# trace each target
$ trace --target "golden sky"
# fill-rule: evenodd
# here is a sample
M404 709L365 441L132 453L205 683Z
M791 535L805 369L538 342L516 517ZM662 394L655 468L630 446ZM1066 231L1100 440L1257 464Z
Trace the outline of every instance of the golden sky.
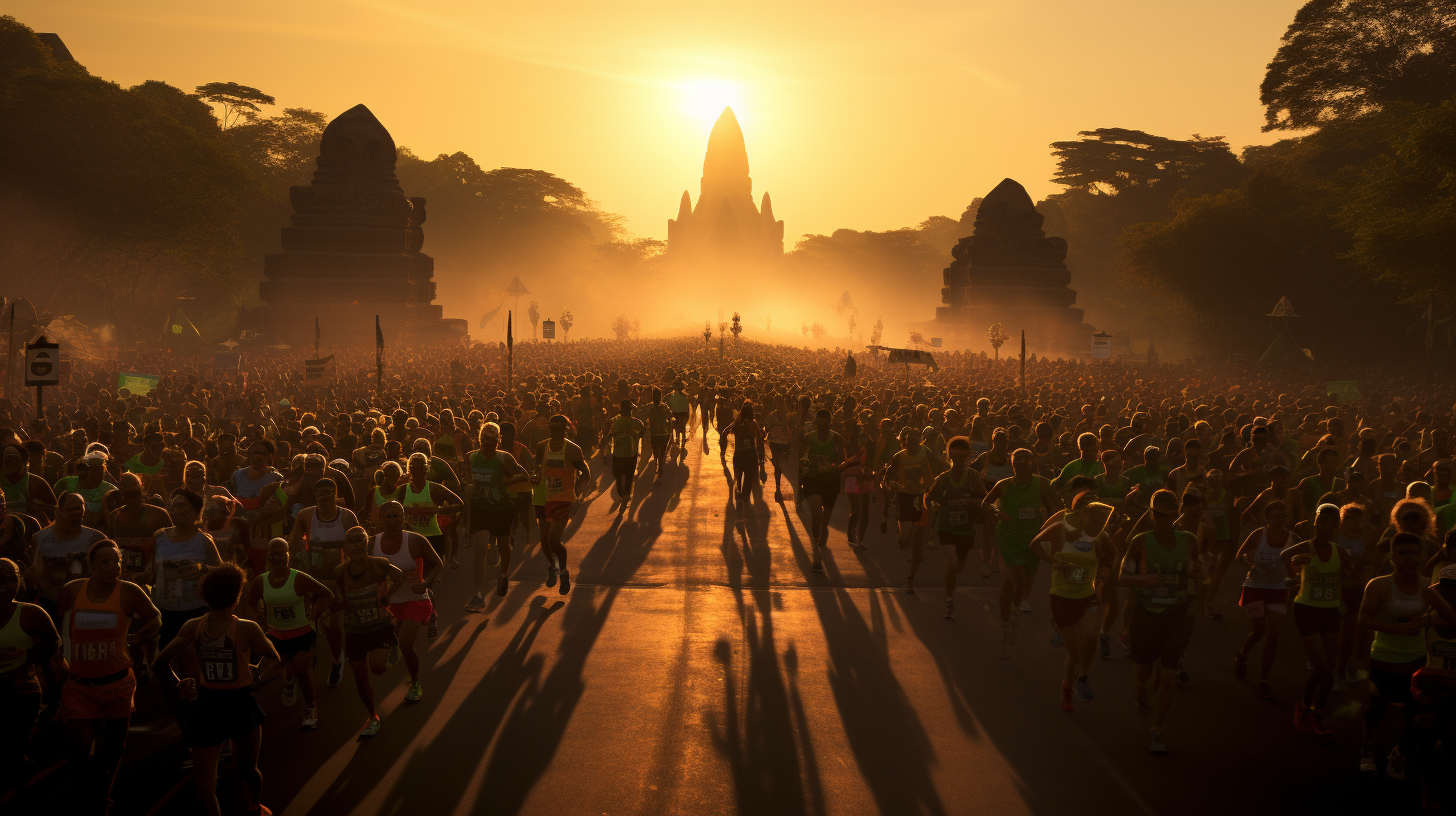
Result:
M1048 144L1096 127L1131 127L1167 136L1224 135L1235 148L1274 140L1261 132L1257 84L1301 0L1101 0L909 2L594 2L514 3L455 0L10 0L2 10L38 31L58 33L91 72L128 86L153 78L188 89L207 81L237 81L277 96L279 106L309 107L335 116L357 103L369 105L399 143L426 157L463 149L485 167L512 166L546 169L582 187L603 209L621 214L634 235L664 238L684 188L696 196L708 130L724 104L732 105L745 131L756 197L770 191L789 246L803 233L910 227L931 214L958 216L964 205L1010 175L1039 199L1054 190Z

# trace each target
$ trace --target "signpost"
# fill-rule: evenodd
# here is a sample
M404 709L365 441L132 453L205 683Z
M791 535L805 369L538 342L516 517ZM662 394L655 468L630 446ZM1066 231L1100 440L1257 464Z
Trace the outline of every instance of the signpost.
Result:
M550 340L555 339L555 331L556 325L555 321L548 319L542 321L541 326L542 335L543 339Z
M1112 353L1112 335L1104 332L1097 332L1092 336L1091 355L1092 359L1111 359Z
M50 341L43 334L33 342L26 345L25 386L36 386L36 418L43 418L43 386L59 386L61 373L60 358L60 345Z

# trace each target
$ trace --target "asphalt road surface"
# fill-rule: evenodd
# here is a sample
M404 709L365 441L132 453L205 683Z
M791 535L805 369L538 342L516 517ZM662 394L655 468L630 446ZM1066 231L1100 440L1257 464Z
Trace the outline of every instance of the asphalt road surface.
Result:
M1090 670L1095 699L1067 715L1057 705L1062 650L1051 647L1045 570L1041 570L1012 660L999 660L995 578L981 578L978 557L962 572L955 620L943 619L942 554L930 549L915 594L905 592L906 555L873 523L867 551L852 552L844 541L847 501L837 507L825 573L811 572L805 526L785 485L786 503L775 504L771 488L742 509L733 507L715 437L706 456L698 436L653 487L651 463L626 514L619 517L603 459L592 461L596 491L572 517L567 543L575 586L568 597L543 586L546 569L535 540L518 551L509 594L478 615L463 612L471 591L468 569L446 570L435 590L441 630L433 642L421 635L423 700L405 704L408 676L402 663L374 681L384 727L372 740L357 738L365 716L348 675L336 689L323 686L326 664L318 669L322 726L312 733L298 730L302 707L282 707L278 681L258 692L267 716L261 764L267 806L282 814L789 814L1331 813L1369 806L1387 812L1411 792L1356 777L1357 704L1349 690L1336 692L1335 737L1315 740L1291 728L1292 709L1305 675L1304 656L1289 620L1273 684L1278 701L1263 701L1230 668L1247 623L1233 602L1238 579L1232 570L1219 605L1228 617L1217 623L1200 618L1186 662L1192 681L1177 692L1166 732L1170 756L1148 755L1148 724L1133 714L1132 667L1119 646ZM118 814L190 814L198 811L175 726L146 690L116 793ZM226 812L242 813L226 760L220 789ZM54 773L36 785L43 795L64 774Z

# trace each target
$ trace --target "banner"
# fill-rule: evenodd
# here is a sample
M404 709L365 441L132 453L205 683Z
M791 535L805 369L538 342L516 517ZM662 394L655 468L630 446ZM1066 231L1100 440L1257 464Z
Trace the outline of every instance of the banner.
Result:
M161 379L160 375L152 375L135 372L118 372L118 389L125 388L133 395L145 395L155 388Z
M1358 381L1333 381L1327 383L1327 393L1336 396L1341 404L1356 402L1361 399L1361 393L1358 386Z
M305 360L305 383L309 385L323 385L333 381L335 374L335 358L333 354L322 358Z
M933 347L939 348L943 346L943 338L937 337L932 337L930 340L930 345Z
M892 349L888 353L888 364L909 364L926 365L933 369L939 369L932 355L926 351L910 349Z
M1112 344L1113 336L1110 334L1099 332L1092 336L1091 355L1092 359L1111 359L1112 355Z
M555 339L555 329L556 325L554 321L548 319L541 322L542 339Z
M240 370L241 362L241 353L235 352L215 352L213 356L213 367L216 369L233 372Z

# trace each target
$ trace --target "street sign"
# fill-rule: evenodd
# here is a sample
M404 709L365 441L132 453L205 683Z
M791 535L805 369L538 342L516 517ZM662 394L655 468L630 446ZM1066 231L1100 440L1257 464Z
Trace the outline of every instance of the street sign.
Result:
M50 342L43 336L26 345L25 386L56 386L60 384L61 369L59 344Z
M1113 335L1102 332L1098 332L1092 336L1091 355L1093 359L1110 359L1112 356L1112 345Z
M553 320L548 319L541 322L542 338L549 340L555 338L555 329L556 325Z

